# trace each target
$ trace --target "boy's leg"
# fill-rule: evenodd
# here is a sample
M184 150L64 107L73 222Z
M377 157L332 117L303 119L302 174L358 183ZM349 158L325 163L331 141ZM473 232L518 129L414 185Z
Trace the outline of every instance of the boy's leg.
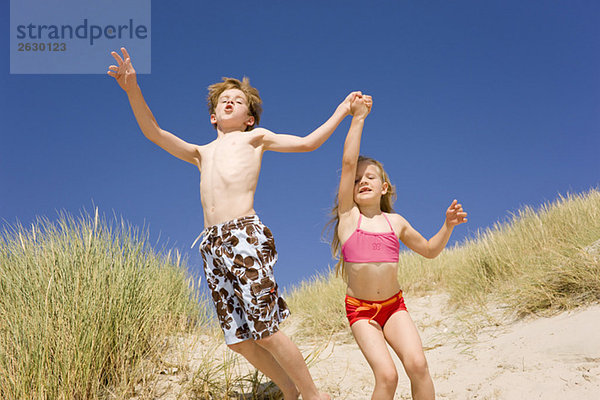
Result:
M282 367L271 354L271 353L260 346L253 340L249 339L235 344L228 345L229 348L240 354L250 362L253 366L259 370L274 382L282 392L285 400L292 399L297 399L300 394L296 386Z
M274 358L296 385L301 393L304 400L322 400L329 399L329 396L318 391L310 374L307 366L301 353L295 344L280 330L271 335L256 341L257 344L267 350Z
M413 399L418 400L429 400L435 398L435 393L434 386L429 371L421 340L415 325L407 311L399 311L391 315L384 327L383 331L386 339L403 363L406 372L411 382L411 388Z
M223 275L216 278L219 282L227 281L227 285L231 285L231 290L223 293L213 291L213 298L217 296L216 305L219 312L219 304L232 302L231 307L236 315L231 324L226 321L227 315L220 319L226 342L233 349L241 354L260 370L272 379L276 377L281 383L280 389L289 388L286 378L276 374L282 372L299 388L304 400L324 400L330 398L319 393L313 383L303 358L297 347L282 333L278 331L279 324L290 314L285 301L279 295L273 274L273 267L277 259L274 240L270 231L256 216L242 218L224 224L219 234L222 251L217 263L224 265ZM235 347L238 343L250 342L249 338L255 339L254 344L264 352L259 351L249 343ZM230 307L222 307L225 314ZM272 372L278 368L279 372Z
M375 378L375 387L372 396L372 400L389 399L393 398L397 387L398 376L395 365L388 349L383 332L380 326L374 323L370 323L368 319L361 319L351 324L351 329L354 337L360 349L373 371Z

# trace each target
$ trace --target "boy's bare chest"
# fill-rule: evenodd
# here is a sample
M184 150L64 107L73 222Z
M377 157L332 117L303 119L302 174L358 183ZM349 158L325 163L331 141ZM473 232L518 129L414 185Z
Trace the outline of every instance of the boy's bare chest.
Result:
M208 150L209 150L203 159L203 172L213 171L221 175L234 175L239 174L246 175L260 168L262 152L261 146L257 146L251 137L244 137L242 134L237 136L214 141Z
M239 158L254 157L256 153L260 151L259 147L255 145L255 143L248 138L241 136L237 136L237 137L220 140L214 142L213 155L214 158L219 159L227 157L237 157Z

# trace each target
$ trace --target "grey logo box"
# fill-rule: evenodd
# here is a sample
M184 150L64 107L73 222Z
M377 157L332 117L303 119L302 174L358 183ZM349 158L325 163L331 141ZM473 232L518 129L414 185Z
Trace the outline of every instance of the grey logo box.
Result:
M109 65L116 62L110 55L110 51L117 51L124 46L135 56L136 73L147 74L151 73L151 0L11 0L10 7L10 74L106 74Z

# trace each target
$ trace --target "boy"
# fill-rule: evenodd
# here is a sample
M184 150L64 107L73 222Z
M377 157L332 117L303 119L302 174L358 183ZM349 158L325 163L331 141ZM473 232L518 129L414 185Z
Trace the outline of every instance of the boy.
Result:
M257 90L251 87L246 78L242 82L228 78L209 87L209 105L211 122L217 131L217 139L203 146L190 144L159 127L142 95L130 57L122 47L123 58L115 52L111 53L119 65L111 65L107 73L115 79L127 94L136 119L142 131L147 138L171 154L198 167L201 173L200 191L205 224L204 237L200 245L207 280L228 347L242 355L253 365L276 383L286 399L297 399L300 392L304 400L329 399L329 395L318 392L300 352L293 342L279 330L279 323L290 314L286 304L279 294L273 276L273 266L277 258L271 232L260 221L252 207L263 153L268 150L282 152L305 152L314 150L326 141L344 118L350 114L350 104L361 92L350 93L325 123L305 137L273 133L263 128L253 128L258 124L261 111L261 101Z

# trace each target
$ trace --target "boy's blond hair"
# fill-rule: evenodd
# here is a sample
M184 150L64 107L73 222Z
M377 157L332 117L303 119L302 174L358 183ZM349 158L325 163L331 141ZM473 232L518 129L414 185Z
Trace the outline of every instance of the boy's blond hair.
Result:
M213 84L208 87L208 94L207 101L210 115L214 114L218 101L219 97L225 90L232 89L239 89L245 94L249 110L249 115L254 116L254 125L246 127L246 131L250 130L259 124L260 118L262 111L262 102L258 90L250 85L250 81L248 77L243 77L243 81L233 78L223 77L221 82ZM216 124L213 124L215 128L216 130Z
M339 217L338 212L339 204L338 195L335 195L334 206L331 212L331 218L323 230L333 229L332 239L330 244L333 257L338 260L335 267L336 276L342 276L345 280L347 277L343 258L341 254L341 244L338 235ZM394 213L393 204L396 199L396 191L389 178L384 168L382 163L372 158L360 155L357 164L364 162L375 165L379 169L381 178L383 182L388 184L388 191L381 197L380 204L380 208L382 212L389 213Z

